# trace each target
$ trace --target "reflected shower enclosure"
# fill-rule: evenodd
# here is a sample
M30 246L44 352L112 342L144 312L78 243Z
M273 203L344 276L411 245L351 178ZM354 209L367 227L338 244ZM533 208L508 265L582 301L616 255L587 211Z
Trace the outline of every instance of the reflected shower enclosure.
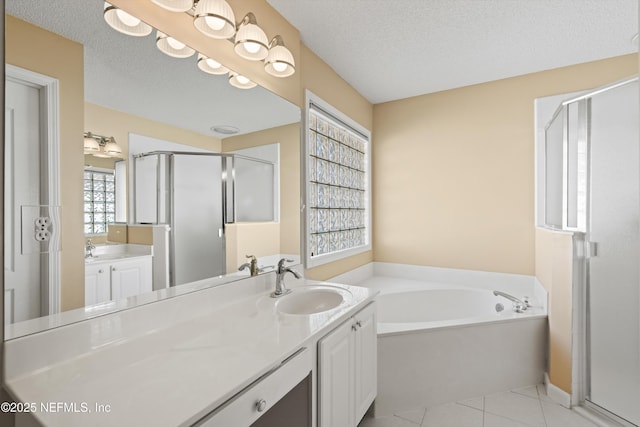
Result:
M175 286L225 274L226 263L225 225L247 217L273 221L274 165L263 160L229 154L201 152L155 151L134 156L133 177L133 206L134 224L165 224L169 226L169 285ZM236 200L243 200L243 206L237 206ZM271 203L264 203L266 197Z

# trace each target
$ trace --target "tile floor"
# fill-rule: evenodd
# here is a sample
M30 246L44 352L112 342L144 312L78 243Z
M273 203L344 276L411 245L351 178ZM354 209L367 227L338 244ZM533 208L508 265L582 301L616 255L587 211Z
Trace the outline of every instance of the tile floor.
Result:
M575 413L555 403L547 397L544 386L538 385L480 397L442 405L398 413L391 417L375 418L366 416L357 427L511 427L592 427L596 425Z

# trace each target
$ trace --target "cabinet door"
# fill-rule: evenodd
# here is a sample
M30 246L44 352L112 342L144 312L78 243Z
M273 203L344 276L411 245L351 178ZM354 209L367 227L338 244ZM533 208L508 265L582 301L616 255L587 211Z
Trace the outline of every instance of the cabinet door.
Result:
M376 320L375 303L372 303L354 316L355 323L358 328L355 334L355 401L356 423L360 421L372 403L376 396L377 390L377 343Z
M354 334L352 328L355 328L352 318L319 341L318 346L319 368L319 410L319 427L351 427L355 425L353 370L354 358Z
M111 264L111 281L112 295L114 300L128 297L152 290L150 285L151 267L151 263L145 259L143 260L136 260L115 262Z
M91 305L111 300L111 294L109 268L110 266L106 264L100 264L98 265L85 265L85 305Z

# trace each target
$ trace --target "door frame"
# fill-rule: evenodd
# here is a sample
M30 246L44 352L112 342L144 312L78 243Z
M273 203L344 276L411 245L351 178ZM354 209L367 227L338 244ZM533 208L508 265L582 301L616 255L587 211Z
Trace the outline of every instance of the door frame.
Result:
M43 153L46 157L46 161L41 163L41 167L46 174L46 205L60 207L60 148L59 125L59 83L58 79L18 67L10 64L5 64L5 79L14 82L38 88L40 93L40 113L41 117L40 144ZM61 279L60 272L60 251L51 251L47 254L46 261L47 267L41 271L41 316L55 314L60 312L60 283ZM52 235L60 241L61 228L59 221L55 221L52 225Z

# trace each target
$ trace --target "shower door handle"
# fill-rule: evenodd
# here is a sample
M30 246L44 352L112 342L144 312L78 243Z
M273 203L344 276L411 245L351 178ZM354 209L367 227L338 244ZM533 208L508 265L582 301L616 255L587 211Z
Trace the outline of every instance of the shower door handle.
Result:
M598 244L597 242L585 241L585 257L588 258L593 258L598 256Z

